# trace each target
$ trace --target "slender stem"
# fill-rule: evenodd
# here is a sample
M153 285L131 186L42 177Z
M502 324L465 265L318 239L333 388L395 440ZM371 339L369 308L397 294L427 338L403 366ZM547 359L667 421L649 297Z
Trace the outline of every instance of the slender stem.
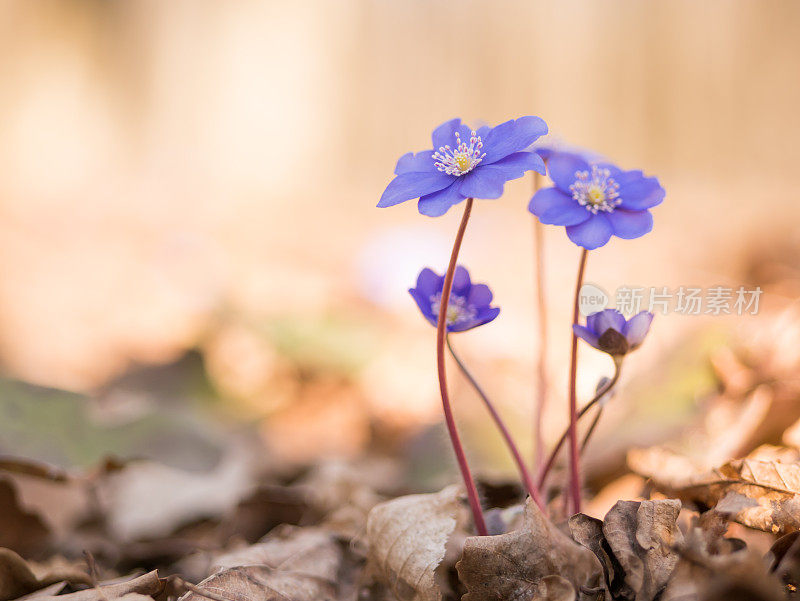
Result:
M621 372L621 362L615 362L615 371L612 377L596 394L593 399L586 404L580 411L578 415L579 420L598 402L609 393L618 380ZM540 491L544 489L548 475L554 465L559 453L565 442L569 434L569 429L566 429L563 433L550 455L548 460L539 475L538 486Z
M539 343L537 357L537 381L536 404L534 422L535 457L537 469L541 471L544 465L545 448L543 432L543 417L548 394L547 359L548 340L547 331L547 313L545 289L544 256L544 228L539 219L533 219L533 232L535 251L535 278L537 290L536 299L536 310L538 322ZM542 176L534 171L533 180L533 189L534 193L540 188Z
M582 455L586 447L600 420L603 413L604 408L601 404L598 409L592 422L584 437L583 441L580 449Z
M578 339L572 330L571 343L571 353L569 383L569 410L570 472L570 489L572 501L572 513L579 513L581 508L580 456L578 447L577 424L577 396L576 392L577 370L577 361ZM581 254L575 292L572 323L577 325L579 314L579 300L588 254L587 250L583 249Z
M437 372L445 419L451 441L462 476L478 534L483 536L487 534L487 530L477 491L460 439L456 426L447 389L445 356L446 320L447 312L457 260L465 231L473 205L473 198L468 198L453 246L441 296L437 325Z
M532 477L510 432L490 399L463 362L456 353L451 343L449 336L446 336L446 343L452 357L464 375L478 394L484 403L507 445L519 470L524 485L530 495L540 508L544 510L544 506L542 502L541 497Z

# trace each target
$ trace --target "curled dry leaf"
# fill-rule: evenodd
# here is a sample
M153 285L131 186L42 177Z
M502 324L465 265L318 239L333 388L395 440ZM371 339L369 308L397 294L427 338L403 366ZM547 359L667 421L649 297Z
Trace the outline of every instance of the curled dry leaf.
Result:
M212 571L218 571L239 566L256 565L264 565L275 569L288 570L296 573L309 574L331 581L335 581L342 557L340 546L331 533L320 528L302 528L290 526L281 526L274 530L260 542L245 548L221 555L212 562Z
M765 562L754 552L747 549L745 543L739 539L723 537L729 523L723 515L715 511L709 511L696 518L687 530L684 540L677 548L680 559L676 569L662 596L660 601L734 601L738 599L750 601L775 601L785 598L781 591L776 578L769 576Z
M722 510L729 514L733 520L746 526L777 534L783 534L800 528L800 462L784 462L776 460L740 459L731 461L718 468L705 472L689 469L682 474L674 467L682 463L687 469L691 464L661 449L657 454L646 451L632 452L629 456L629 464L634 471L651 478L656 488L667 494L673 494L686 501L710 508L725 500Z
M674 547L682 542L682 535L676 524L681 507L678 500L660 500L655 501L620 501L608 512L603 522L581 514L573 516L570 520L570 528L574 539L592 551L604 567L606 578L606 584L614 599L637 601L651 601L659 595L666 585L678 561Z
M88 585L91 581L88 575L73 569L53 570L37 575L32 567L21 557L11 549L0 548L0 601L8 601L38 591L58 582L68 582L72 584L79 584Z
M456 527L461 503L460 486L450 486L435 494L423 494L400 497L377 505L370 511L367 522L368 556L368 572L375 580L384 583L399 601L438 601L443 597L436 580L436 570L445 555L447 542Z
M341 549L332 537L316 529L303 530L298 527L281 528L265 542L219 558L216 562L222 566L237 564L223 569L202 581L197 587L213 596L239 601L331 601L337 598L337 581L343 557ZM191 591L181 597L180 601L209 601L201 594Z
M456 566L462 583L466 586L468 593L462 597L463 601L558 601L575 599L582 587L601 590L588 596L581 592L579 599L596 599L599 593L604 593L602 569L596 557L587 549L576 543L554 526L541 512L536 505L529 501L526 507L525 518L521 528L506 534L495 536L471 537L466 540L462 557Z
M55 590L52 595L40 594L32 595L29 599L37 601L115 601L122 599L129 601L145 601L159 595L164 590L164 583L158 576L156 570L140 576L120 582L109 583L68 594L57 595Z

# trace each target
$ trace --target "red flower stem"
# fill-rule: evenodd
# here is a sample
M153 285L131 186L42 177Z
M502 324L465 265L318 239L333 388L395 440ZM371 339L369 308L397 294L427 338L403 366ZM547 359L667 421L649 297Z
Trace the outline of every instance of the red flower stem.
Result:
M576 383L577 379L577 361L578 339L573 330L571 340L571 353L569 383L569 410L570 472L570 489L573 513L579 513L581 509L581 495L580 458L578 446L577 425L578 414L577 409ZM580 292L582 286L586 263L589 251L583 248L580 260L575 293L572 324L578 324Z
M601 405L598 410L591 424L584 437L580 450L581 454L583 454L587 445L599 422L602 416L604 407Z
M545 289L544 260L544 228L538 218L533 220L533 234L535 251L534 276L537 290L536 299L536 310L538 321L539 344L537 358L537 375L536 404L534 420L534 435L535 463L538 471L542 471L544 464L545 447L543 432L543 417L548 394L547 359L548 342L547 331L547 313ZM541 175L534 171L533 180L533 193L539 190L541 183Z
M488 533L478 494L460 439L452 411L447 387L445 355L446 321L447 312L457 260L465 231L473 205L473 198L467 198L465 207L461 222L454 242L443 286L437 323L437 371L445 421L458 464L465 486L477 533L483 537Z
M452 346L449 336L446 336L446 343L452 357L464 375L481 398L505 441L516 463L524 485L531 497L543 511L544 509L540 494L515 442L510 432L493 404L485 392L465 365L458 356Z
M544 489L548 475L554 465L559 453L565 442L569 434L568 427L563 433L550 455L548 460L540 472L538 482L538 487L540 491ZM578 415L579 420L602 398L609 393L618 380L620 375L621 362L615 362L615 371L612 377L596 394L594 398L581 409Z

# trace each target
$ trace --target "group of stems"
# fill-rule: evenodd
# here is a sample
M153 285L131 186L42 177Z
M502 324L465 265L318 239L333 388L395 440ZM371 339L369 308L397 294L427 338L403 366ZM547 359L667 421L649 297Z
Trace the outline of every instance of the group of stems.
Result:
M485 405L510 451L519 471L526 490L539 507L544 509L541 491L565 441L569 440L569 497L572 513L579 513L581 508L580 454L598 423L602 407L588 430L582 445L578 444L577 422L612 389L619 379L621 361L615 361L615 371L613 376L579 412L577 406L577 360L578 340L573 331L571 341L569 384L569 425L545 463L542 430L542 416L547 394L546 321L544 289L542 232L537 220L535 228L537 300L539 318L540 344L537 365L538 382L537 405L534 423L534 431L537 443L538 482L534 480L506 425L486 393L454 350L447 333L447 313L457 261L474 201L468 197L454 242L444 280L437 322L437 372L445 422L465 486L477 533L487 535L487 528L475 482L469 467L456 425L449 396L446 375L445 346L449 351L453 359ZM584 249L581 254L575 291L572 322L578 324L580 295L589 251ZM534 187L538 188L539 179L534 179Z

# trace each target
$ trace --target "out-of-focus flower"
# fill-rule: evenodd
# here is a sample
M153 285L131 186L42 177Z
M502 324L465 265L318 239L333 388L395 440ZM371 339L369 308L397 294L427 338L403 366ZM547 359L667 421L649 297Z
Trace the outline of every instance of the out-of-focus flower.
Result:
M640 312L627 321L620 311L612 309L607 309L589 315L586 320L586 327L574 323L573 328L574 333L595 348L611 355L616 358L623 356L639 347L644 340L649 330L653 317L652 313L645 311Z
M522 176L531 169L545 175L544 163L538 153L526 151L539 137L547 133L547 125L540 117L527 116L493 127L485 126L472 131L457 118L446 122L432 132L433 150L404 154L398 161L395 171L396 176L388 185L377 206L388 207L405 201L419 198L418 209L420 213L429 216L441 216L452 206L467 198L496 199L502 195L505 182Z
M541 189L535 193L528 208L542 223L565 226L568 237L576 244L588 250L604 246L613 235L625 239L636 239L652 230L653 219L649 209L661 203L666 193L656 177L645 177L641 170L624 171L609 163L591 163L578 154L554 152L549 155L547 164L549 175L555 186Z
M471 329L494 320L500 312L499 308L490 306L494 295L486 284L472 284L468 271L463 266L457 266L454 275L450 298L448 303L446 323L448 332L459 332ZM442 292L444 285L444 276L440 276L430 269L426 268L419 273L416 287L408 290L424 316L433 326L437 325Z

